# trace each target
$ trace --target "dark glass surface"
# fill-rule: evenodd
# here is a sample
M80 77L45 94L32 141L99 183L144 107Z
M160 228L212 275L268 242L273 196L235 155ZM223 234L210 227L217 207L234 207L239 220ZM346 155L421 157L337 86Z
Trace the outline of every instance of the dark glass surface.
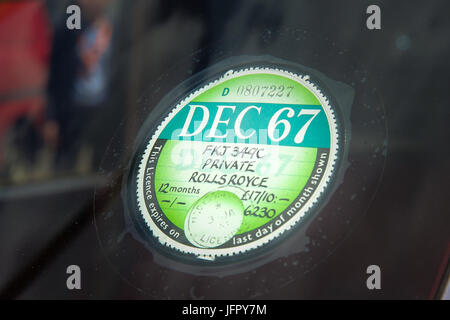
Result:
M0 296L11 298L73 298L180 299L215 298L314 299L324 298L415 299L435 298L450 254L449 244L450 210L447 202L450 172L449 127L450 6L447 1L402 1L380 2L382 30L371 31L366 28L366 8L372 1L143 1L82 1L82 31L67 30L65 10L69 1L8 1L0 3ZM167 268L126 231L120 191L137 132L151 110L171 89L194 74L224 59L241 55L269 55L312 68L353 87L356 94L351 116L352 134L344 179L318 216L308 227L308 251L290 255L226 276L193 274ZM89 65L79 43L85 29L99 25L107 45L92 63L105 66L98 75L105 85L84 102L73 98L83 70ZM66 267L72 264L80 265L82 272L82 290L66 290ZM366 268L373 264L379 265L382 272L382 290L368 290ZM277 250L283 250L304 240L293 236Z

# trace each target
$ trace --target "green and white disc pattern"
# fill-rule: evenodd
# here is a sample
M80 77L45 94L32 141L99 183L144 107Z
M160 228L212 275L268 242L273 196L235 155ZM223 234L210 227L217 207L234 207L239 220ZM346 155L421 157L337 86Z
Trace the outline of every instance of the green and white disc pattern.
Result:
M329 187L339 152L338 123L328 99L310 79L308 75L301 75L274 68L251 68L228 71L213 81L193 91L177 105L169 106L172 110L152 134L139 161L137 181L137 204L140 214L154 237L167 249L211 259L223 256L234 256L263 246L295 226L309 213L323 192Z

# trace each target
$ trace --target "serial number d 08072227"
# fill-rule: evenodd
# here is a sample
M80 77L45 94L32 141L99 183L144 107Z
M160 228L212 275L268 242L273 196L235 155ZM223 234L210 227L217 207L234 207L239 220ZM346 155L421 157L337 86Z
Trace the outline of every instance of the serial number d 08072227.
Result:
M235 94L238 96L265 97L290 97L292 91L294 87L292 86L277 85L273 84L269 85L256 85L249 84L245 85L241 85L237 87Z

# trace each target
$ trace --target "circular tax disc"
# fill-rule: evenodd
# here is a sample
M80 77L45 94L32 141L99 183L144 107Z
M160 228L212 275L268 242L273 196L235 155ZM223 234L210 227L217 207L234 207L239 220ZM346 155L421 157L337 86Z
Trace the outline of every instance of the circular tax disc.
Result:
M136 159L139 164L135 173L136 194L135 202L141 220L158 244L174 255L192 255L196 257L209 257L211 261L218 257L234 257L262 248L300 224L303 218L315 211L320 198L332 184L336 164L342 152L339 125L335 111L329 99L308 74L300 74L272 67L252 67L224 72L211 81L199 85L179 100L177 104L166 106L170 111L147 136L148 137Z

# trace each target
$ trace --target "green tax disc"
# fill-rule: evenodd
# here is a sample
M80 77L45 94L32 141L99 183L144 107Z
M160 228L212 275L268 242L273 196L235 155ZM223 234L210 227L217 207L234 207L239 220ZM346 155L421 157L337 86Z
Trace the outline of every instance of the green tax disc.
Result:
M161 118L142 134L128 181L134 219L149 243L172 257L194 261L234 261L241 257L256 255L282 240L318 210L335 182L335 175L343 153L342 130L337 108L333 104L333 100L309 74L271 65L242 66L219 72L208 80L194 81L188 92L182 90L179 98L171 97L174 102L164 106Z

